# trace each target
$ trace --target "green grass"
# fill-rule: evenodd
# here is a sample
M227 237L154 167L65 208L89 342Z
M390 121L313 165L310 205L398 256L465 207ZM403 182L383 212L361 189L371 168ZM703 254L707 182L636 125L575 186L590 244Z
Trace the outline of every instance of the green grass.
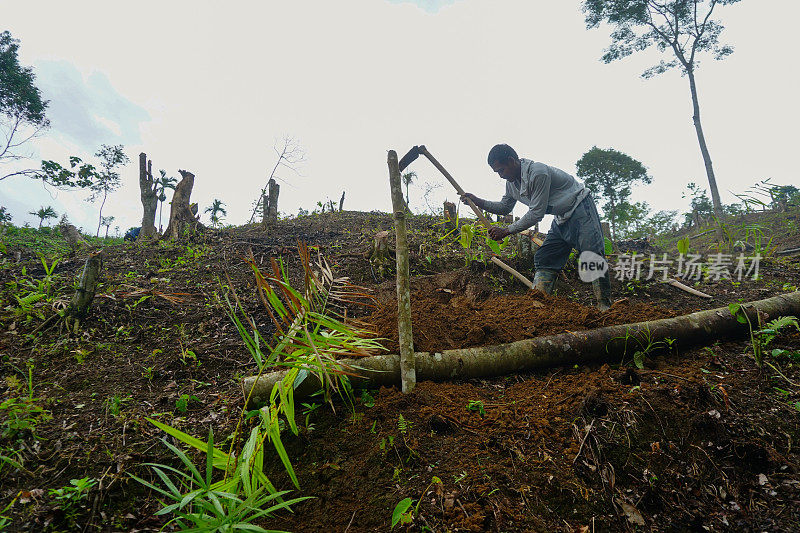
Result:
M70 248L57 227L45 227L39 228L19 227L12 225L5 225L0 230L0 243L5 246L7 250L19 249L36 250L46 257L62 256L70 252ZM123 238L99 238L82 234L91 245L100 247L123 243Z

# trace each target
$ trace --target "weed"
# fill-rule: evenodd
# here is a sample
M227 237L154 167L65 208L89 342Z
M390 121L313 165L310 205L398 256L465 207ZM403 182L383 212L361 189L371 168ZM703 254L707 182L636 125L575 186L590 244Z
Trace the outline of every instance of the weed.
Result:
M398 431L402 434L400 435L406 436L410 430L413 426L413 424L405 419L402 414L399 413L397 427L398 425Z
M437 476L433 476L430 484L425 488L417 502L416 506L412 509L413 501L411 498L405 498L398 503L393 511L391 521L391 530L397 525L410 524L413 520L414 516L419 516L419 509L421 502L432 486L437 485L441 486L442 482Z
M154 375L154 368L155 367L152 366L148 367L143 367L142 376L148 380L148 382L152 382Z
M302 403L303 411L304 416L305 414L305 426L307 431L313 431L313 424L310 424L310 418L312 413L322 406L322 404L312 403Z
M193 401L199 403L200 403L200 399L197 396L185 394L183 394L176 400L175 404L176 410L182 413L186 413L188 411L189 403Z
M645 358L654 352L660 349L671 349L676 341L676 338L666 338L660 341L655 341L649 327L645 327L634 332L627 328L624 337L615 337L615 339L623 339L625 343L623 355L623 360L620 364L624 364L624 359L627 354L628 345L631 340L635 341L638 346L634 351L633 356L633 363L638 369L643 369Z
M748 325L750 336L750 342L754 357L757 367L762 368L764 361L764 352L769 345L779 333L780 330L787 327L793 327L800 331L800 324L795 316L785 316L779 317L769 322L764 326L762 323L762 313L756 308L757 320L757 327L754 326L750 318L741 303L733 303L728 306L731 313L736 319L740 323ZM767 364L782 376L784 375L771 363L767 362ZM780 355L781 351L776 353Z
M466 409L469 411L478 412L481 418L485 417L486 413L483 402L479 400L470 400L466 405Z
M263 462L263 442L266 435L262 433L263 426L254 428L238 459L232 459L229 455L214 447L213 431L209 430L208 439L205 443L173 428L150 419L148 420L182 442L205 452L205 468L202 472L184 452L164 439L162 441L181 461L188 473L166 465L148 463L163 483L163 488L131 475L134 480L162 495L168 502L155 515L175 514L171 521L182 531L222 532L239 530L246 531L264 531L251 523L256 519L269 516L278 510L287 509L292 505L309 498L301 497L285 501L281 498L289 491L277 491L261 470ZM221 469L225 472L223 479L214 482L214 468Z
M126 403L133 399L130 395L123 397L118 394L116 394L111 397L107 398L105 402L106 406L106 410L107 414L111 414L115 418L119 417L122 409Z
M374 397L370 394L368 390L364 389L361 394L361 402L363 406L367 408L371 408L375 406L375 401Z
M10 376L6 378L6 384L13 393L0 404L0 412L5 415L0 424L3 430L0 436L7 439L14 439L28 431L35 437L35 430L37 425L52 418L49 412L40 405L41 400L34 397L33 373L34 367L33 363L29 361L27 365L27 373L24 385L16 376Z
M49 494L55 498L59 503L61 508L65 513L67 519L70 524L74 524L79 508L81 502L86 499L90 490L98 484L97 480L86 477L79 479L70 479L70 485L57 489L50 489Z
M35 431L36 427L39 423L52 419L50 413L37 403L40 400L34 398L18 397L11 397L0 403L0 413L4 413L4 419L0 422L0 426L3 430L1 435L5 439L13 439L28 431L35 436Z

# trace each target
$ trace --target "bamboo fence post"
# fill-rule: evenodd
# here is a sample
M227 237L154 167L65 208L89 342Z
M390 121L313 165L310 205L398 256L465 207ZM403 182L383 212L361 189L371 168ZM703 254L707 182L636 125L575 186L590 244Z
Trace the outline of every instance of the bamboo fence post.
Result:
M388 153L388 163L390 178L390 185L394 216L396 239L396 250L398 310L398 330L400 354L400 374L403 394L412 392L416 384L416 370L412 331L411 314L409 268L405 204L402 193L401 184L401 176L399 168L397 154L391 149Z

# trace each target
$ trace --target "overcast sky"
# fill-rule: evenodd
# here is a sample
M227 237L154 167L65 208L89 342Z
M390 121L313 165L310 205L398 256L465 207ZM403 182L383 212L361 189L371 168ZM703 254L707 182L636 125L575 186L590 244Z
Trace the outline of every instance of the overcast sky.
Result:
M655 49L608 65L598 60L610 41L608 28L586 30L579 0L382 0L219 2L202 1L76 2L0 2L3 26L21 41L20 62L34 67L38 85L50 103L51 129L29 147L35 160L53 159L65 162L70 153L89 158L103 144L123 144L132 163L122 170L124 186L108 200L105 210L123 230L141 223L137 158L143 150L158 168L177 178L179 167L197 174L193 198L203 209L217 197L227 205L227 223L242 224L277 158L272 146L288 135L299 142L307 156L298 173L281 169L280 211L289 214L346 193L345 209L390 211L386 151L393 148L401 155L414 144L425 144L466 190L494 200L501 196L505 186L486 164L487 151L497 142L509 143L522 155L574 173L576 161L593 146L619 149L647 165L654 183L635 189L634 200L645 200L655 209L686 209L681 193L690 180L708 186L692 122L688 82L675 71L648 81L638 76L659 58ZM735 47L735 53L722 63L706 58L697 72L702 118L723 202L765 177L778 184L799 184L796 156L800 139L800 68L794 54L799 0L746 0L716 12L726 28L721 38ZM93 233L99 205L85 203L86 194L52 191L20 176L0 181L0 203L10 209L16 224L38 220L25 213L50 204ZM435 206L457 197L443 177L423 158L409 167L420 176L411 188L412 208L421 213L426 186L441 186L428 197Z

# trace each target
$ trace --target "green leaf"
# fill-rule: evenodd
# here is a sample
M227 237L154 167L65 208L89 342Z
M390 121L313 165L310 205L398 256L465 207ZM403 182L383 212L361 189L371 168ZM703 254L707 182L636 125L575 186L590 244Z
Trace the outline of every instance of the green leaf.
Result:
M487 237L486 240L487 245L488 245L494 254L499 255L500 255L501 251L501 248L499 244L495 241Z
M413 502L412 499L407 497L399 502L396 506L392 514L391 525L392 530L398 523L411 523L411 517L407 515L407 511L411 508Z
M608 238L604 236L604 250L606 255L610 255L613 251L613 245L612 241Z

